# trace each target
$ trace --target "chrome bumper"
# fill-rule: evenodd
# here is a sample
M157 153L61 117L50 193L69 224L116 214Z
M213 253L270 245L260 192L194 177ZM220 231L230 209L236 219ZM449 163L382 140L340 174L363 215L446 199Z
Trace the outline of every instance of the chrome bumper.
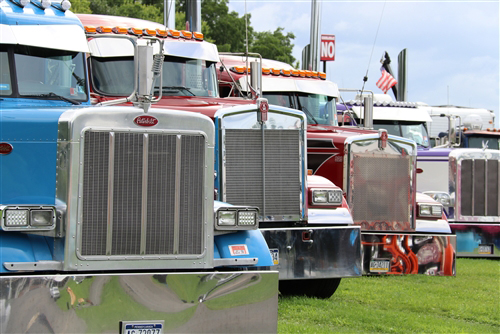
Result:
M125 333L119 329L136 324L154 324L162 327L163 332L187 333L198 332L277 332L278 275L276 271L239 272L148 273L142 274L108 274L77 276L0 276L1 287L0 314L0 333Z
M270 249L275 264L274 269L279 269L279 280L332 278L351 277L361 276L362 269L361 264L361 229L355 225L347 227L320 227L272 229L268 228L261 229Z

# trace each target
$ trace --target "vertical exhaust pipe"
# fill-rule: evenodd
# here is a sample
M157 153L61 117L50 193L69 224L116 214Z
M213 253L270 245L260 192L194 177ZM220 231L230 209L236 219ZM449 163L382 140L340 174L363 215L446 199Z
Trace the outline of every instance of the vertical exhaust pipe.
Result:
M365 127L369 129L373 129L373 104L371 96L365 96L364 99L364 117Z

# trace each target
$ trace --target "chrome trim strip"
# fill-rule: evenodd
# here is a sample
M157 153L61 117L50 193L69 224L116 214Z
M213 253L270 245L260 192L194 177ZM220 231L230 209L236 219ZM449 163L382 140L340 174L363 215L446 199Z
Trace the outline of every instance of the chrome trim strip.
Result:
M6 270L15 271L33 271L54 270L63 270L63 261L39 261L37 262L4 262L3 265Z
M179 251L179 246L180 216L180 208L181 176L181 167L182 145L182 139L181 135L176 135L176 164L175 169L176 167L175 174L175 202L174 225L174 232L173 253L178 255Z
M115 144L115 132L110 132L109 154L108 169L108 205L107 209L108 213L107 218L107 231L106 250L106 254L110 255L112 251L113 222L113 199L114 177L113 179L114 171L114 166Z
M230 258L222 259L218 258L220 259L214 259L214 265L215 267L224 266L239 265L237 266L244 265L257 265L258 261L258 258L244 258L240 259L236 258Z
M148 144L149 140L149 136L146 132L143 136L143 163L142 186L142 199L141 227L140 255L144 255L146 252L146 241L147 219L148 187L148 162L149 148Z
M487 215L488 213L488 184L487 180L488 172L488 158L486 158L485 160L485 164L484 183L485 184L484 191L485 196L484 203L485 203L484 214Z
M474 207L475 209L475 199L474 201L475 195L475 182L470 183L472 187L471 191L472 195L471 204L471 208L472 216L475 216ZM474 159L472 159L472 180L474 181L476 178L475 172L476 164L476 160Z

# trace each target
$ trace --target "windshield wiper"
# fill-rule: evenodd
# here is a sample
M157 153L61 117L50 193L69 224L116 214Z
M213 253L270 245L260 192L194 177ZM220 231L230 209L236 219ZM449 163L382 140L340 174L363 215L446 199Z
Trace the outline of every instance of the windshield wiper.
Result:
M27 97L55 97L63 101L71 103L75 105L80 105L80 102L77 101L73 99L67 98L63 96L50 92L51 93L43 94L24 95L22 96Z
M301 106L302 111L303 111L316 123L314 124L319 124L319 123L312 114L305 106Z
M197 96L190 90L190 88L183 86L162 86L162 92L165 93L171 92L174 91L178 91L182 90L187 92L193 96ZM158 91L159 87L155 87L156 91Z

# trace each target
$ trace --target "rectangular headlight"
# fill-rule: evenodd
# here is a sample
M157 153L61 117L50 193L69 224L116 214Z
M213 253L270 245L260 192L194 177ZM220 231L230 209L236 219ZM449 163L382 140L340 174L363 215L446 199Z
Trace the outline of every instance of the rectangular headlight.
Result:
M238 214L238 225L241 226L253 226L257 224L257 212L255 211L239 211Z
M313 190L312 195L312 200L314 204L324 204L328 203L328 191L326 190Z
M225 226L235 226L236 224L236 211L219 211L218 214L218 225Z
M442 215L442 206L440 205L420 204L419 207L419 216L426 217L441 217Z
M328 202L331 204L337 205L341 205L342 203L342 190L338 189L336 190L330 190L328 193Z
M5 211L5 226L8 227L15 227L28 226L29 221L29 210L24 209L18 210L13 209L9 209Z
M32 226L49 226L53 225L54 221L54 217L53 212L52 210L45 210L41 209L43 210L31 210L30 215L31 213L31 217L30 221Z

